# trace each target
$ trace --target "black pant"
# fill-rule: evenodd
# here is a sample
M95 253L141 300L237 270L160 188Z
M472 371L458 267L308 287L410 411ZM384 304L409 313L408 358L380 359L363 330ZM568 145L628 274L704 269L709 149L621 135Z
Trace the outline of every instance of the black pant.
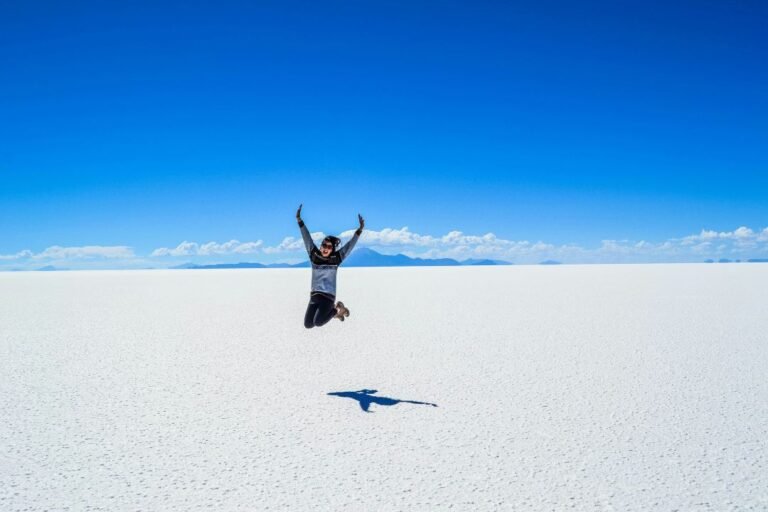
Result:
M324 325L334 317L337 313L335 306L335 299L325 295L317 294L312 294L307 308L304 320L304 326L309 329L315 327L319 327Z

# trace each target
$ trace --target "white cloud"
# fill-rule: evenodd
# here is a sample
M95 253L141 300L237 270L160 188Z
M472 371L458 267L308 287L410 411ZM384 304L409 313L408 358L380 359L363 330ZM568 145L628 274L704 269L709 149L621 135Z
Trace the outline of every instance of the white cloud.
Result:
M732 235L734 238L739 239L752 238L755 234L751 229L742 226L735 230Z
M540 241L510 240L499 238L493 233L478 235L465 234L459 231L451 231L441 237L410 232L407 227L396 229L389 228L379 231L366 231L359 243L386 252L398 251L408 255L433 258L448 257L459 259L470 258L481 258L502 259L522 263L537 262L546 259L557 259L580 263L603 262L701 261L706 258L727 255L731 255L735 258L748 258L750 254L761 254L768 251L768 228L757 232L743 225L735 230L721 232L705 229L697 234L655 242L644 240L603 240L598 248L587 248L572 244L556 245ZM343 235L351 236L354 231L347 231Z
M53 246L46 249L42 252L33 256L34 259L55 259L59 260L70 259L107 258L111 259L120 258L130 258L134 257L134 252L131 247L123 246L97 246L67 247Z
M443 258L447 257L456 259L477 258L515 258L523 256L535 259L537 254L542 254L553 251L556 246L539 241L534 243L525 240L517 241L501 239L491 232L481 235L466 234L457 230L451 231L441 236L424 235L412 232L406 227L398 229L387 228L380 231L364 231L360 244L382 250L401 250L408 255L435 258ZM353 230L342 234L351 235Z
M151 253L150 257L179 256L190 255L195 254L199 247L198 243L184 241L175 248L160 248L156 249Z
M263 253L268 255L304 251L304 244L301 238L290 236L284 238L277 246L265 246L262 240L251 242L241 242L237 240L232 240L223 243L211 242L201 244L196 242L184 241L174 248L158 248L151 253L151 257L205 256L228 255L240 254L241 255ZM317 244L326 236L323 232L315 232L310 235Z
M59 260L88 259L105 258L109 259L132 258L135 256L133 249L127 246L89 246L73 247L51 246L39 253L35 253L29 250L24 250L15 254L7 255L0 255L0 260Z
M133 248L126 246L51 246L39 252L35 252L31 250L23 250L14 254L0 255L0 269L30 270L43 266L54 266L58 268L79 269L86 269L127 268L142 264L141 259L136 257Z
M234 254L252 254L258 252L263 244L261 240L254 242L248 242L242 243L237 240L229 240L231 241L221 244L211 242L201 245L198 250L198 255L211 255Z
M305 250L303 239L290 236L284 238L282 242L276 246L269 246L264 248L263 252L267 254L274 254L288 252L301 251ZM321 242L326 236L323 232L316 232L311 233L311 237L315 243Z
M432 246L437 242L434 237L427 235L421 235L411 232L407 226L399 229L385 228L379 231L365 230L361 236L359 243L372 246L409 246L428 247ZM352 229L341 233L341 238L351 238L356 230Z
M717 239L724 240L746 240L760 237L751 229L744 226L742 226L733 231L727 232L719 232L712 230L703 230L697 235L690 235L679 239L683 245L691 245L697 242L705 241L709 241ZM760 235L764 234L768 235L766 227Z
M34 254L29 250L24 250L14 254L4 255L0 255L0 260L17 260L31 258Z
M254 242L241 242L237 240L232 240L223 243L211 242L200 244L196 242L183 241L176 248L160 248L156 249L151 253L150 257L179 256L204 256L219 255L242 254L254 254L259 252L263 245L263 241L259 240Z
M623 262L700 261L709 258L746 259L752 257L764 257L768 252L768 227L756 231L743 225L731 231L702 230L697 234L655 242L646 240L603 240L597 248L589 248L572 244L557 245L540 241L502 239L490 232L479 235L468 234L455 230L439 236L414 233L407 227L364 231L359 244L388 254L401 253L414 257L467 259L472 258L500 259L518 263L535 263L549 258L574 263ZM275 246L265 246L262 240L243 242L236 240L221 243L213 241L202 244L185 240L173 248L159 248L152 251L150 258L194 256L213 258L220 256L260 254L304 257L304 244L301 238L288 236ZM51 246L38 253L28 250L0 256L0 261L11 263L78 260L123 260L120 265L130 265L139 261L130 246L91 246L73 247ZM310 234L317 244L326 236L322 231ZM354 230L342 232L341 237L347 241L353 234Z

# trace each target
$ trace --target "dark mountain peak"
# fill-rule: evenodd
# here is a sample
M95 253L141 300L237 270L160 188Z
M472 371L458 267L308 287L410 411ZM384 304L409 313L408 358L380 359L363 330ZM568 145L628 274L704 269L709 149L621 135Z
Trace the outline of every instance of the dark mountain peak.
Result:
M475 266L486 265L512 265L512 263L500 260L482 259L469 259L461 261L461 265L471 265Z

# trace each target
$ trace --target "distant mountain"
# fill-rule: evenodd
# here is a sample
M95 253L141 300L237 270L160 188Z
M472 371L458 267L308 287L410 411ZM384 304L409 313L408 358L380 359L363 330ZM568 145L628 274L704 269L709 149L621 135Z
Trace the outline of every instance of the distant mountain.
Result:
M363 247L355 250L344 262L344 267L391 267L414 266L468 266L491 265L512 265L505 261L485 259L481 260L469 259L460 262L454 259L447 258L435 259L412 258L403 254L391 255L385 255L371 249ZM305 268L310 266L309 261L305 261L297 264L276 263L272 264L249 263L245 262L232 264L215 264L199 265L191 263L187 263L171 267L173 269L224 269L247 268Z
M190 263L186 263L171 267L168 268L173 269L237 269L260 268L291 268L308 267L309 265L309 261L296 264L279 263L264 264L253 262L228 263L218 264L205 264L205 265Z
M712 259L707 259L703 261L706 263L741 263L742 261L741 259L737 259L733 260L725 258L722 258L716 261ZM751 263L768 263L768 258L753 258L751 259L743 260L744 262Z
M368 248L360 248L353 251L351 255L344 261L344 266L349 267L372 267L395 266L457 266L462 265L457 261L449 258L435 259L412 258L402 254L392 255L385 255Z
M546 260L539 263L541 265L558 265L563 264L559 261L553 260Z
M170 268L175 269L226 269L249 268L266 268L266 265L259 263L240 262L242 263L233 263L215 264L201 265L190 263L180 265Z
M345 266L357 267L412 266L453 266L476 265L510 265L511 263L498 260L492 260L486 259L482 260L470 259L462 261L458 261L454 259L446 258L431 259L425 258L413 258L402 254L392 255L385 255L373 250L369 248L360 248L353 251L349 257L344 263Z
M64 268L58 268L52 265L48 265L36 269L36 271L42 271L46 272L53 271L64 271L68 269Z
M174 266L168 268L170 269L185 269L196 268L196 265L190 262L186 262L188 263L181 264Z
M463 265L512 265L512 263L500 260L480 259L481 260L473 259L468 259L460 262L462 266Z

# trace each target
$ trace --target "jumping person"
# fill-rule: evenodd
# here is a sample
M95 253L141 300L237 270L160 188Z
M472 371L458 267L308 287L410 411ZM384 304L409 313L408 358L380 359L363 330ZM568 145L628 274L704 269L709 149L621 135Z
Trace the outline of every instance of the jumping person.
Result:
M336 296L336 276L338 267L353 249L364 228L364 219L358 213L359 227L350 240L338 250L341 240L334 236L326 236L322 242L320 249L316 247L307 228L301 218L302 204L295 214L310 261L312 269L312 282L310 298L304 320L304 325L307 329L323 326L334 317L342 321L351 314L342 302L335 302Z

